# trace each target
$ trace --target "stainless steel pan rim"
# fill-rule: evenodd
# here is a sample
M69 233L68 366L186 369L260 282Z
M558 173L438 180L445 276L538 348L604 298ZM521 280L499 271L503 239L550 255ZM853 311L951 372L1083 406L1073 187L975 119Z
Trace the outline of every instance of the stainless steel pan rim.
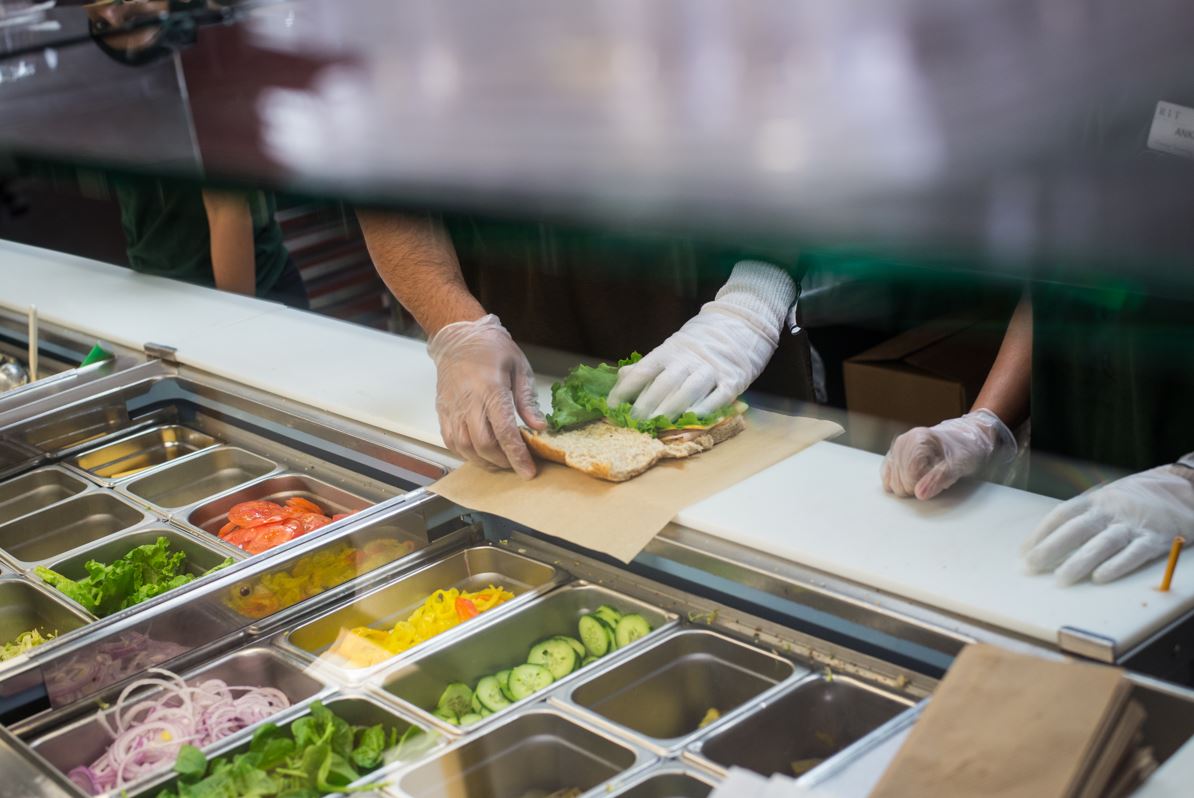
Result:
M141 506L111 492L97 489L82 492L64 500L0 526L0 537L24 526L29 526L40 520L39 516L60 512L72 502L81 503L101 497L98 501L113 502L127 512L130 518L135 515L136 519L116 529L111 529L103 534L83 541L45 557L24 559L3 547L5 542L0 542L0 559L21 572L73 555L86 547L152 524L162 525L165 521ZM31 530L28 540L34 534ZM53 522L45 521L52 526Z
M905 704L904 709L851 742L800 777L801 784L812 785L841 770L845 765L859 758L872 748L913 723L923 709L924 701L919 703L851 677L835 675L829 680L824 674L813 672L785 687L780 691L751 705L750 711L738 714L731 720L688 744L683 752L684 760L724 778L727 774L730 766L714 760L706 753L706 748L713 740L750 726L761 712L819 684L839 682L882 696L894 702Z
M41 510L46 509L69 499L95 489L92 483L60 465L46 465L19 474L0 481L0 496L12 490L17 483L36 482L46 475L63 483L63 490L72 490L67 495L39 504L35 507L11 515L6 512L0 516L0 525L19 520ZM20 499L15 496L10 500L2 500L3 504L16 503Z
M484 620L471 628L467 634L439 641L433 640L419 656L393 663L373 677L373 681L393 702L419 717L421 723L428 724L449 735L456 736L487 728L502 719L518 713L523 707L546 702L554 693L587 677L596 669L610 667L627 659L658 637L666 637L677 622L676 614L609 588L582 580L574 580L540 596L505 615ZM606 603L619 607L630 607L654 621L652 631L648 636L607 654L598 661L564 676L542 691L492 714L465 729L454 726L413 701L393 691L395 685L417 680L419 672L460 646L478 646L489 637L495 636L499 627L518 627L550 605L563 604L576 595L583 601L585 595L594 596L588 611ZM516 647L522 653L514 653L502 667L511 667L525 660L526 651L537 642L550 635L547 629L520 639ZM462 680L474 685L477 679L500 668L490 671L481 666L470 666L471 674ZM450 680L436 674L433 678L441 689Z
M549 701L617 734L628 737L662 756L676 755L692 742L715 732L754 712L774 697L811 677L808 669L792 659L758 647L725 630L715 627L681 624L664 635L637 649L632 656L615 662L599 663L599 667L582 680L570 683L567 687L552 691L548 697ZM765 674L751 672L756 681L772 683L730 709L722 712L719 718L708 725L671 738L659 738L608 717L596 708L585 706L576 695L619 671L627 672L637 662L645 662L662 648L672 646L685 638L700 639L705 638L747 652L757 660L769 662L782 669L790 669L787 674L776 680ZM609 697L614 698L641 688L641 684L662 671L653 671L614 690ZM735 670L750 672L748 666L733 666Z
M59 646L62 641L73 639L97 619L54 590L42 584L39 584L15 574L4 574L0 579L0 595L10 590L15 590L19 592L29 591L36 596L35 601L41 601L50 605L54 610L78 621L78 625L65 631L60 629L54 638L28 652L9 659L0 663L0 672L13 669L27 662L31 657L38 656ZM11 601L5 601L4 610L11 609ZM8 585L20 586L11 589Z
M628 782L656 762L655 754L629 740L610 734L606 731L568 713L540 702L529 704L520 712L506 717L484 728L452 740L432 757L390 768L378 773L374 782L388 782L387 794L406 797L410 794L403 789L403 780L419 768L429 767L436 762L445 760L461 750L486 739L498 736L508 727L517 723L526 723L528 718L542 717L575 727L584 733L598 737L610 745L630 752L634 759L622 770L582 793L582 798L594 798L607 795L624 782Z
M674 776L692 780L708 787L710 791L715 788L721 779L712 773L686 763L678 759L663 759L641 771L608 794L611 798L630 794L638 788L656 778Z
M347 684L375 683L374 677L401 662L412 659L439 643L445 643L467 636L480 627L480 621L503 617L561 585L566 577L557 567L488 543L484 543L448 553L416 569L397 572L389 579L326 611L295 626L277 638L277 645L306 661L317 662ZM362 668L352 668L330 660L324 656L326 649L312 650L295 642L294 638L306 629L324 620L343 613L383 592L393 590L408 581L430 577L436 572L446 570L457 559L468 559L470 553L482 553L486 555L532 565L546 571L546 578L536 586L518 582L523 592L472 620L465 622L378 664ZM387 625L382 623L399 614L400 610L374 622L375 629ZM495 570L507 583L519 581ZM437 589L447 589L453 585L444 583Z
M111 488L118 484L148 475L190 456L221 445L221 441L213 436L190 427L182 423L168 423L137 431L76 453L61 463L63 467L91 482L105 488ZM181 430L184 435L195 436L199 439L192 442L200 444L196 447L187 444L191 450L186 453L143 468L131 474L113 477L102 476L83 466L81 460L112 448L135 442L142 438L161 438L163 432L168 430ZM132 459L136 454L152 450L153 446L145 446L137 451L100 464L100 466L109 466L124 460Z
M283 469L276 461L262 456L241 447L221 444L186 455L117 483L113 489L128 499L162 513L169 518L176 518L182 510L218 497L259 479L280 473ZM150 480L161 481L168 476L187 475L188 467L193 470L195 461L214 460L221 457L239 459L253 466L257 472L251 476L240 479L233 484L214 487L210 492L202 495L198 498L177 504L172 501L167 503L161 499L164 492L142 495L146 488L141 484Z

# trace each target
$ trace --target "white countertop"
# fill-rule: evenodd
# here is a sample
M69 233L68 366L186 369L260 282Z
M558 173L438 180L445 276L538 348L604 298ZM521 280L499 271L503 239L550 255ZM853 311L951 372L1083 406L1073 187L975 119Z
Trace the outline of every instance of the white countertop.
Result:
M1057 588L1050 578L1022 574L1017 557L1019 543L1055 501L997 485L976 486L926 504L887 497L878 483L878 456L823 442L683 511L677 523L931 605L1049 642L1065 624L1114 638L1125 649L1194 606L1194 579L1178 579L1169 595L1152 590L1161 577L1159 564L1113 585ZM434 404L435 371L421 342L247 298L132 273L121 268L0 241L0 304L19 312L34 302L45 320L136 349L148 341L173 345L181 363L441 448ZM545 400L549 380L540 381Z

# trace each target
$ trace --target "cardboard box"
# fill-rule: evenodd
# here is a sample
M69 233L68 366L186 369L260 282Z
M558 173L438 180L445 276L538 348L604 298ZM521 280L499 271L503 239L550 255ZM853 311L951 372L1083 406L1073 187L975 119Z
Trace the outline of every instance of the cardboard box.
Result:
M845 361L842 371L848 411L897 421L913 426L930 426L948 418L960 416L969 410L984 382L1001 343L1006 324L973 318L953 318L934 321L906 332Z

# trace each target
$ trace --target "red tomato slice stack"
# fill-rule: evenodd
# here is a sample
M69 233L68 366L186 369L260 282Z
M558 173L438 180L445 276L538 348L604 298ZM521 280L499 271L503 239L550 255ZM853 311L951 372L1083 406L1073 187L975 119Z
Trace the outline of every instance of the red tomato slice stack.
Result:
M301 497L293 497L286 500L285 505L263 500L242 502L232 507L228 513L228 522L218 532L220 538L241 548L251 554L258 554L345 517L347 513L335 514L329 518L317 504Z

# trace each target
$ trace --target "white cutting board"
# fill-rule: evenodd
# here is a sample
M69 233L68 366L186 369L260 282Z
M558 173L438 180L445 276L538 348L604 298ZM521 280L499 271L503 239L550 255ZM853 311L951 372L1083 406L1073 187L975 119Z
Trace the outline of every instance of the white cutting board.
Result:
M277 310L280 306L245 297L165 279L137 274L126 268L0 240L0 305L20 313L27 313L30 305L36 305L41 320L79 331L94 338L139 350L147 341L177 346L204 330Z
M827 442L815 446L683 511L676 520L682 525L973 619L1056 644L1059 628L1069 625L1115 639L1121 652L1194 607L1194 563L1182 562L1170 593L1157 592L1164 565L1159 562L1113 584L1097 586L1088 582L1068 588L1057 587L1050 575L1026 575L1020 568L1018 547L1057 500L993 484L960 486L927 503L886 495L879 480L881 456Z

